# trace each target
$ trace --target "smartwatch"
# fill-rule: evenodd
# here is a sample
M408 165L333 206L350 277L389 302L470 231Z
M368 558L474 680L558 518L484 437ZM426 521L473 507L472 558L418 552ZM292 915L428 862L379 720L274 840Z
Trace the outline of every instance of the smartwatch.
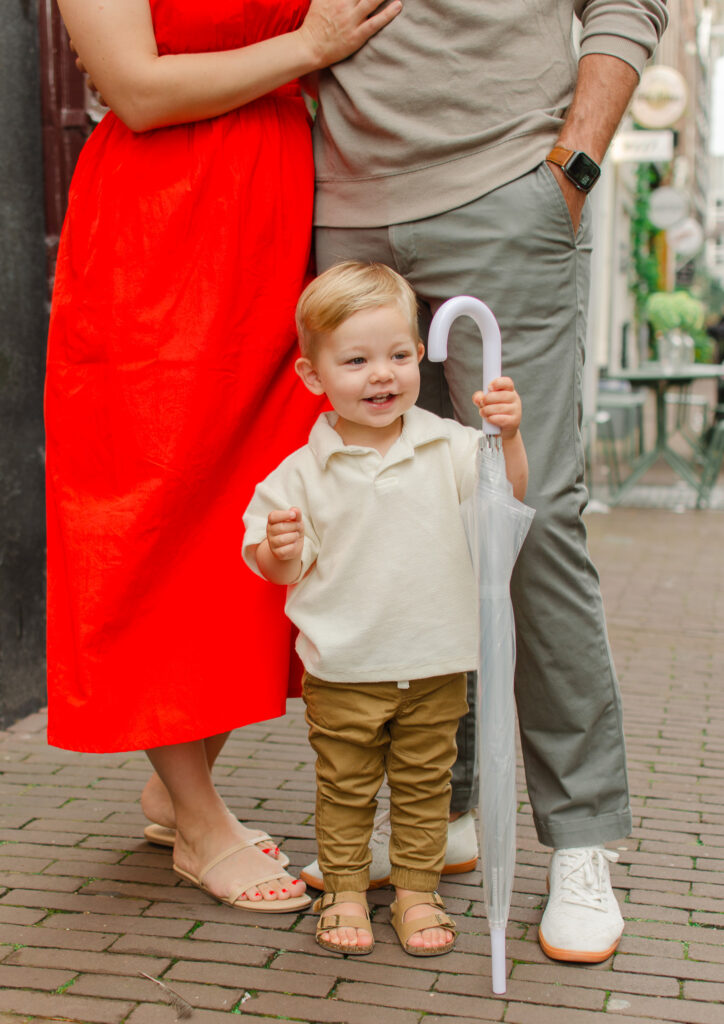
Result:
M588 193L592 188L600 176L601 170L598 164L584 152L567 149L561 146L556 146L547 155L546 160L561 167L563 172L576 188L583 192Z

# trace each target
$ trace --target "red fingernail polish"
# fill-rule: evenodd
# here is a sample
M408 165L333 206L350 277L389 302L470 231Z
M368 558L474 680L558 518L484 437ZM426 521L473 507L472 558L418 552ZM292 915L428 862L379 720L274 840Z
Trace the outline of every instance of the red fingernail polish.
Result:
M286 893L287 891L286 889L282 889L281 891L282 893Z
M263 852L265 854L270 854L271 850L268 848L266 849L264 849Z
M274 895L276 894L275 891L271 890L269 890L269 895Z

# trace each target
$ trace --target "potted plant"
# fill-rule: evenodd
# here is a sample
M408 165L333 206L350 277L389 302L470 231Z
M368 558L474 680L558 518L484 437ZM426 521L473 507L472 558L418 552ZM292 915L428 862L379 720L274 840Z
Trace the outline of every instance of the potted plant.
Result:
M697 335L703 335L705 312L704 304L685 290L678 290L673 292L657 292L648 296L645 306L645 314L655 333L657 344L657 357L662 363L674 366L679 366L694 361L697 347L695 339Z

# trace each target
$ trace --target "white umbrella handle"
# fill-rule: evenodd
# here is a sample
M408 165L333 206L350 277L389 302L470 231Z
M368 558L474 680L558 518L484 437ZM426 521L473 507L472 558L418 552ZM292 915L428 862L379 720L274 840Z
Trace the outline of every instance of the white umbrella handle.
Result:
M460 316L466 315L472 318L480 330L483 341L483 390L487 392L491 381L501 375L502 356L501 352L502 346L500 330L497 321L488 306L475 297L462 295L451 298L441 305L433 317L428 334L427 354L430 361L441 362L447 358L447 344L449 331L454 320ZM483 420L483 430L486 435L498 435L501 429Z

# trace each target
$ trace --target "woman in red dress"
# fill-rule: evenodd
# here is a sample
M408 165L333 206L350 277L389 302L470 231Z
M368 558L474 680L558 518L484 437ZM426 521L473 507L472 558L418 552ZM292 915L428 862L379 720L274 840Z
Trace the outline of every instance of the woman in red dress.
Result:
M297 78L348 55L399 12L399 0L368 18L380 0L311 0L261 0L59 0L76 48L113 112L105 117L84 148L74 177L58 260L50 330L46 392L48 519L48 640L49 742L85 752L145 749L156 771L142 797L145 813L160 826L175 827L174 865L180 874L227 903L267 911L296 909L309 903L302 884L285 873L269 838L242 826L228 811L211 782L210 767L232 728L284 714L291 646L280 593L244 570L240 558L241 515L257 482L285 455L304 443L319 408L295 381L293 313L309 261L313 175L309 123Z

